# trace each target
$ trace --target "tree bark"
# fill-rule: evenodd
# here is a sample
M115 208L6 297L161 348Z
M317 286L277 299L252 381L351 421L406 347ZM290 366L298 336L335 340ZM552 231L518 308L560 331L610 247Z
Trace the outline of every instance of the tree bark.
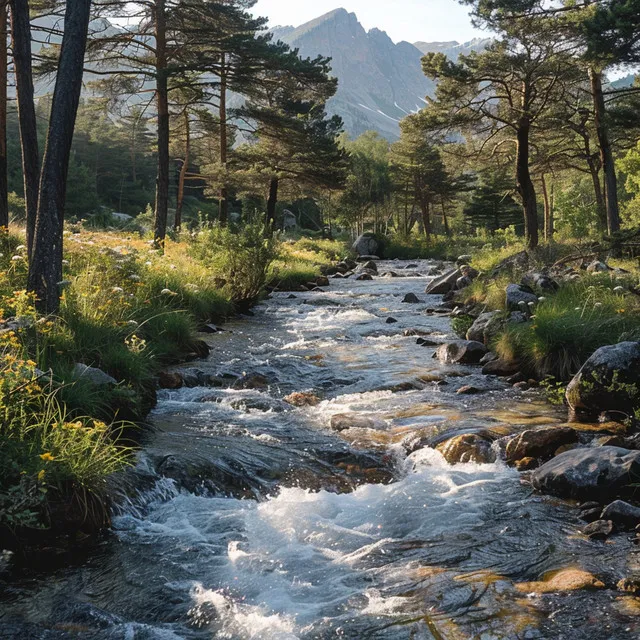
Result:
M451 232L448 220L444 198L443 198L441 202L442 210L443 227L447 237L451 237Z
M156 85L157 119L158 169L156 187L154 238L157 243L162 246L166 238L169 197L169 185L170 181L169 172L170 159L169 152L170 120L169 110L167 56L165 0L155 0L154 8L156 51Z
M185 117L185 154L183 163L180 171L178 189L174 229L177 233L180 231L182 223L182 216L186 178L190 159L190 120L188 110L185 109L184 115Z
M517 147L516 174L518 189L522 200L524 216L526 241L528 249L535 249L539 242L539 231L536 194L529 167L530 145L530 121L524 117L519 123L517 133Z
M91 0L68 0L65 8L64 32L58 67L40 184L39 202L28 281L29 290L35 292L37 309L43 313L55 313L59 307L59 289L62 276L64 210L68 169L72 142L82 85L83 71L91 4Z
M6 0L0 0L0 228L9 226L8 193L7 152L7 72L8 68L7 25L7 4Z
M550 199L546 176L542 173L541 179L541 183L544 202L544 237L546 241L551 241L553 237L554 232L553 213L551 199Z
M620 218L617 187L617 180L615 163L611 146L606 118L606 107L602 85L602 73L591 67L589 72L594 109L595 124L599 143L605 182L605 188L607 223L607 230L610 235L620 230Z
M265 233L269 235L274 231L276 218L276 207L278 198L279 180L277 177L272 177L270 184L269 195L267 203Z
M422 220L425 236L428 241L431 236L431 230L430 207L429 202L422 199L420 199L420 207L422 216Z
M21 143L22 162L26 208L26 225L28 254L32 254L36 218L38 206L40 170L32 66L30 11L29 0L10 0L11 12L12 47Z
M227 155L228 148L227 119L227 84L225 55L223 52L221 60L220 93L220 105L219 109L220 129L220 161L223 174L223 180L226 181ZM219 221L222 226L228 225L228 189L224 183L219 192Z

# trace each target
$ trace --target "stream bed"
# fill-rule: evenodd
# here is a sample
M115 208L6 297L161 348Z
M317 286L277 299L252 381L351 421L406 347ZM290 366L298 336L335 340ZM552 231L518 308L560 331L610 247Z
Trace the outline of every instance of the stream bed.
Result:
M453 338L449 316L424 312L440 305L440 297L424 295L432 262L379 262L378 272L393 271L404 277L378 277L371 281L333 280L325 292L277 293L255 309L255 316L231 323L211 338L210 360L194 364L206 375L245 376L246 388L198 387L162 392L136 468L124 475L112 533L91 549L62 559L58 568L18 567L0 560L0 638L14 640L322 640L331 638L405 640L522 639L623 640L640 638L640 600L615 590L617 581L640 568L639 554L623 534L600 544L580 536L581 523L572 504L535 494L516 471L501 463L448 465L439 452L427 446L448 435L481 431L503 436L526 428L564 423L567 415L546 403L537 391L521 392L480 374L478 367L446 366L433 359L434 347L417 346L416 335L426 335L435 342ZM565 567L595 573L605 588L540 595L526 585ZM310 391L321 399L317 406L293 407L282 399L291 393ZM335 414L354 414L367 420L340 433L329 428ZM455 393L465 384L484 391L472 397ZM406 293L416 293L420 304L402 303Z

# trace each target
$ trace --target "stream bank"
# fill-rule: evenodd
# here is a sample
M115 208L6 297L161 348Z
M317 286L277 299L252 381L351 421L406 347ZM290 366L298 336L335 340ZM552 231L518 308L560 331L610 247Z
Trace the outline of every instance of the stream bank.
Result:
M160 640L220 638L277 640L341 638L498 638L631 639L639 634L638 599L616 588L619 581L639 573L636 547L622 534L604 544L587 540L575 504L540 496L497 456L495 462L450 464L431 446L458 434L476 433L494 440L532 428L564 424L564 412L548 405L537 391L517 390L469 365L442 364L432 357L439 344L453 339L449 316L436 312L441 298L423 294L433 263L378 263L378 274L391 271L403 277L372 276L372 280L335 279L327 292L276 293L248 320L229 323L226 332L210 336L211 357L198 365L204 375L229 380L225 387L198 386L160 392L153 418L156 429L147 437L136 468L123 479L124 492L114 519L115 530L88 557L68 558L58 570L45 572L2 564L0 636L13 639ZM319 400L314 406L294 407L283 399L297 392L308 392ZM457 393L464 386L479 390L474 396ZM402 302L411 293L419 302Z

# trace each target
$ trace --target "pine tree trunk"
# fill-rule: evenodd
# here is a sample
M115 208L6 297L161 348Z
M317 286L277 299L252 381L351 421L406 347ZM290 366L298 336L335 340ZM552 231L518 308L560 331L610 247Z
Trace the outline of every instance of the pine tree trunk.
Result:
M276 217L276 207L278 199L279 180L277 177L273 177L270 182L269 195L267 205L265 227L265 233L269 235L274 232Z
M28 0L10 0L11 12L12 47L21 142L22 162L24 181L24 192L26 204L26 218L27 244L29 256L32 254L35 223L38 207L40 169L32 68L30 9Z
M531 176L529 164L530 146L530 122L524 117L519 124L517 134L517 146L516 175L519 193L520 193L523 205L526 240L528 249L534 249L538 246L539 238L536 192Z
M158 168L156 190L154 238L159 245L163 245L166 237L169 199L169 166L170 162L169 149L170 123L168 93L166 25L165 0L155 0L154 8L155 12L156 66L156 93L158 125L157 130L158 156Z
M429 240L431 236L430 206L428 202L421 199L420 204L422 219L423 226L426 239Z
M554 231L553 226L553 216L551 200L550 200L548 187L545 174L542 174L541 178L541 182L544 204L544 237L546 241L552 241Z
M219 109L220 129L220 161L223 174L223 180L226 180L227 156L228 147L227 122L227 91L226 64L225 55L222 53L221 65L220 88L220 105ZM224 183L220 190L219 197L219 221L222 226L228 225L228 190Z
M7 76L8 64L7 57L8 53L7 42L7 5L6 0L0 0L0 227L8 227L9 222L8 199L7 151Z
M589 71L594 108L595 125L598 137L605 182L606 209L607 217L607 228L609 235L620 230L620 218L617 187L617 180L615 163L611 146L606 118L606 108L602 84L602 74L592 67Z
M443 198L441 203L442 209L443 228L447 237L451 237L451 231L449 225L444 198Z
M599 169L593 159L589 156L588 161L589 171L592 179L598 219L599 225L602 231L606 232L608 228L607 213L607 207L601 182Z
M190 133L190 121L188 112L185 108L185 157L180 171L178 189L174 229L177 233L180 231L182 223L182 216L186 178L190 159L190 142L191 138Z
M59 61L41 177L38 212L36 219L32 256L29 269L29 289L36 294L38 310L43 313L55 313L59 307L59 288L62 276L64 210L68 169L72 141L82 85L84 63L91 4L91 0L68 0L65 11L64 32Z

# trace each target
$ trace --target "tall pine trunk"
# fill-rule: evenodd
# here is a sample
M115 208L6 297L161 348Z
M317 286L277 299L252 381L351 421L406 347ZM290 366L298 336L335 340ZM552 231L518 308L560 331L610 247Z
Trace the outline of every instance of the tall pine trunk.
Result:
M28 281L29 289L36 294L38 310L43 313L54 313L59 309L60 284L62 276L64 210L68 169L72 142L82 85L83 71L91 4L91 0L68 0L66 5L63 38L59 61L41 177L39 201Z
M554 226L553 205L550 196L546 177L543 173L541 176L541 183L544 202L544 237L546 241L551 241L554 234Z
M451 232L448 220L444 197L441 202L443 226L446 236L449 237L451 236Z
M190 132L190 120L188 110L185 109L184 115L185 119L185 154L183 163L180 171L174 228L176 232L180 231L182 223L182 217L185 189L185 185L190 159L190 143L191 139Z
M593 158L589 156L587 161L594 189L594 194L596 202L596 207L599 225L602 231L607 231L608 227L607 208L604 194L600 177L600 170Z
M616 168L610 141L608 127L606 120L606 107L602 84L602 73L591 67L589 72L594 109L595 124L599 143L605 182L605 190L607 221L607 228L609 235L620 230L620 218L618 198Z
M7 7L6 0L0 0L0 227L8 227L9 222L8 199L7 151L7 75L8 63L7 58L8 54L7 41Z
M223 174L223 179L226 183L226 173L228 157L227 108L227 87L226 62L225 54L223 53L221 59L220 92L220 105L219 109L220 129L220 162ZM222 226L226 226L228 222L228 190L226 184L223 184L219 193L219 221Z
M32 66L30 15L29 0L10 0L11 14L12 47L21 143L23 176L26 207L27 253L32 254L36 218L38 207L40 170Z
M154 238L159 245L164 245L167 229L169 197L169 185L170 181L169 172L170 159L169 151L170 122L168 92L168 83L165 0L155 0L154 8L155 14L156 68L157 135L158 153L158 167L156 187Z
M420 206L425 237L428 241L431 236L431 225L430 210L430 206L429 202L421 198L420 201Z
M276 218L276 207L278 199L279 181L278 177L272 177L270 182L269 195L267 203L265 226L265 233L269 235L274 231Z
M516 177L519 192L522 200L524 216L526 241L528 249L535 249L539 242L539 231L536 194L530 171L529 161L530 155L530 121L526 118L522 118L518 126L517 139Z

